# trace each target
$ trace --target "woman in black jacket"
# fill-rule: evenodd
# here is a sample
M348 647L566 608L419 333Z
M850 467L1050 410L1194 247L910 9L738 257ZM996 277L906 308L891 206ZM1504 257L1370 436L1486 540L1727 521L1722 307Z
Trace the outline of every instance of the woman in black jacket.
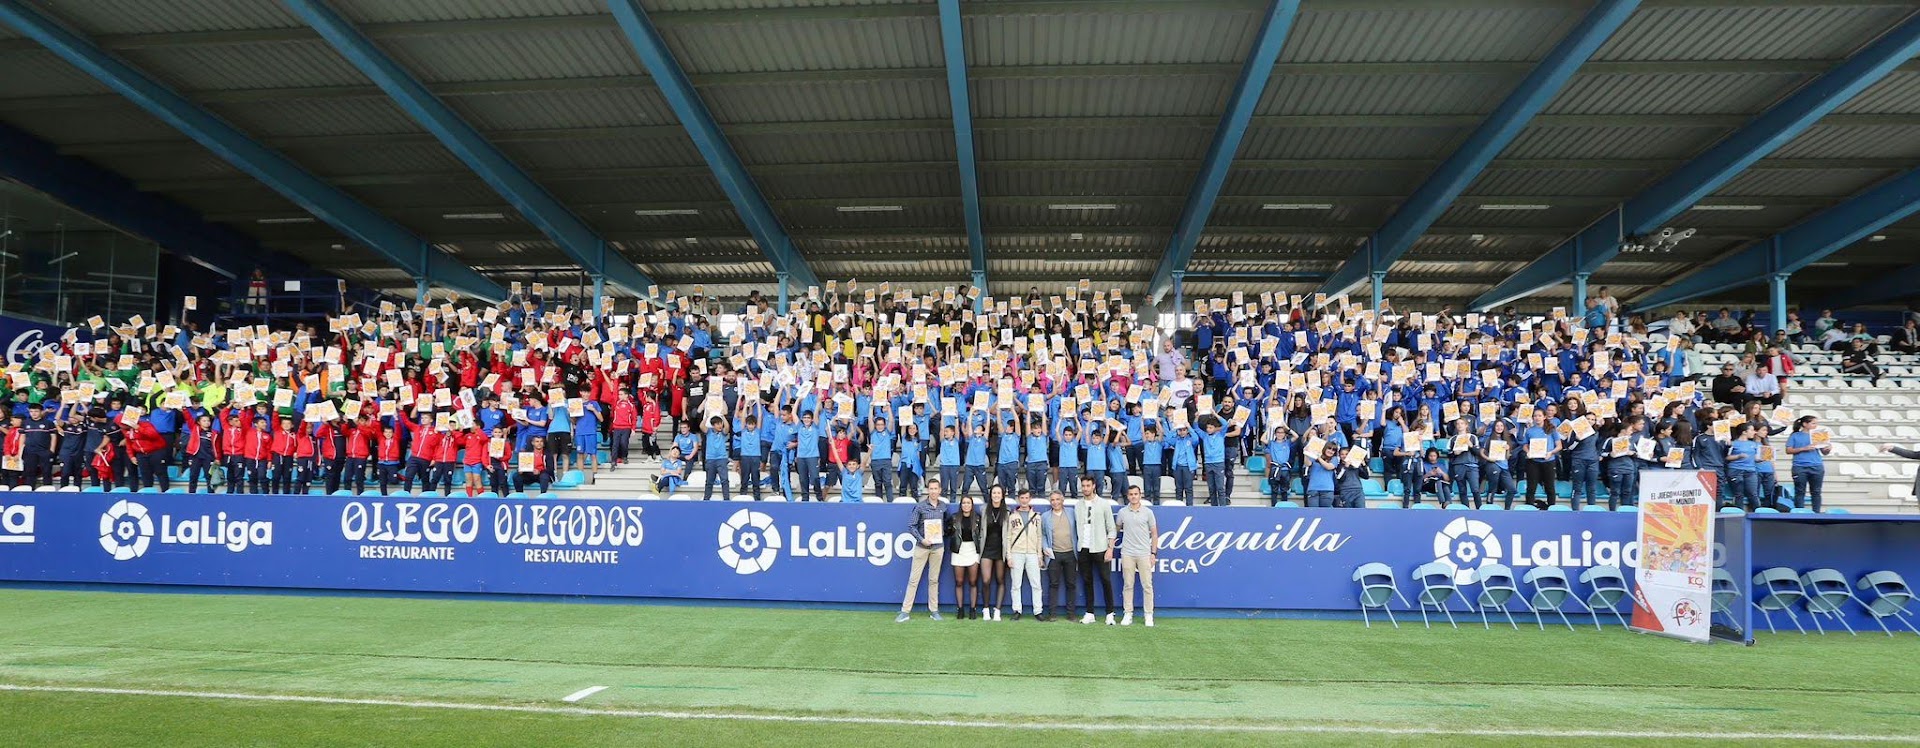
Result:
M957 509L947 516L943 533L945 546L949 549L954 570L956 605L961 619L979 618L981 550L986 542L986 531L982 513L976 510L972 496L962 496L957 503Z

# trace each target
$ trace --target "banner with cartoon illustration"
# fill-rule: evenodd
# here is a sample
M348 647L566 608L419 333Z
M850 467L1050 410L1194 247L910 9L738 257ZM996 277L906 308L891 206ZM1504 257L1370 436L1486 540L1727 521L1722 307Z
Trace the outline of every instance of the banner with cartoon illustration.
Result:
M1704 643L1710 639L1711 582L1714 559L1714 500L1717 476L1710 471L1641 471L1637 539L1641 562L1635 574L1633 629Z

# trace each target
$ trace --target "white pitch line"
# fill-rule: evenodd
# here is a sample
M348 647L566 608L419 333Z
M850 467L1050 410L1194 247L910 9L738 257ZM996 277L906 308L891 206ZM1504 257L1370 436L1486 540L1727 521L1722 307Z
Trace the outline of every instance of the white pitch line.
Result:
M568 703L575 703L595 694L608 688L607 686L592 686L573 693L563 698L562 701Z
M749 713L608 709L296 695L8 684L0 683L0 692L63 693L404 708L678 720L702 720L777 723L950 728L1105 732L1316 734L1362 734L1367 735L1574 738L1679 739L1746 741L1777 740L1813 740L1876 743L1912 743L1912 736L1774 732L1746 733L1712 732L1518 729L1419 727L1378 727L1358 725L1250 724L1179 722L1158 725L1103 722L1041 722L793 715Z

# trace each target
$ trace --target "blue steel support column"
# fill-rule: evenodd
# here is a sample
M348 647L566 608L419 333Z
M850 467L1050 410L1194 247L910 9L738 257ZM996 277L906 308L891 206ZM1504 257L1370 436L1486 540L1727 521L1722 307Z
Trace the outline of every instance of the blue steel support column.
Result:
M984 299L987 286L987 270L970 97L964 41L964 27L959 0L939 0L940 29L957 155L964 220L968 241L974 286L982 291L977 300ZM976 302L976 313L981 310Z
M1148 302L1158 304L1172 287L1174 273L1185 270L1208 220L1257 105L1269 80L1299 6L1299 0L1273 0L1247 60L1244 65L1227 109L1219 124L1185 204L1171 241L1149 285Z
M1644 235L1661 227L1736 176L1753 163L1778 149L1828 114L1920 53L1920 17L1911 17L1827 73L1799 89L1745 125L1581 233L1590 241L1586 257L1576 266L1578 271L1593 272L1618 254L1622 237ZM1470 304L1472 309L1483 310L1539 292L1562 281L1566 274L1568 245L1564 244L1536 260Z
M404 111L465 164L590 275L603 275L636 294L654 282L622 255L602 251L607 243L592 228L543 188L465 120L381 50L351 23L332 10L324 0L282 0L283 4L328 42L337 52L383 90Z
M423 306L427 303L430 285L428 281L424 278L418 278L416 281L416 303Z
M598 320L605 312L604 304L607 280L605 276L595 274L592 278L593 294L593 306L589 315L591 319ZM644 287L639 289L639 293L644 293Z
M1577 272L1572 275L1572 306L1570 310L1570 316L1578 318L1584 315L1587 307L1588 289L1590 274Z
M1368 256L1366 246L1355 252L1319 290L1331 297L1348 291L1364 280L1370 268L1382 268L1399 259L1491 162L1561 90L1587 59L1630 18L1641 0L1602 0L1565 36L1455 152L1451 154L1376 233Z
M677 61L638 0L607 0L609 7L636 54L695 145L763 253L776 271L786 273L791 282L804 286L820 286L820 280L794 248L790 238Z
M1761 282L1767 274L1777 272L1794 273L1901 220L1920 212L1920 169L1915 169L1882 183L1834 207L1822 211L1766 240L1751 244L1736 253L1701 268L1667 286L1641 297L1633 305L1634 311L1646 311Z
M1375 270L1370 273L1371 300L1372 308L1377 315L1384 307L1385 295L1384 289L1387 273L1380 270Z
M1770 303L1772 319L1772 329L1776 332L1786 329L1788 309L1787 302L1787 283L1790 275L1786 273L1775 273L1768 277L1770 288Z
M975 270L972 274L972 284L977 291L975 298L974 309L976 314L984 313L987 294L987 273L983 270Z
M789 294L790 276L785 272L777 272L776 279L778 290L778 299L777 314L785 316L789 311Z
M289 200L416 277L424 277L465 293L492 301L506 298L505 290L477 272L443 254L405 228L331 185L281 154L254 141L233 126L29 6L24 0L0 0L0 22L27 36ZM425 259L439 255L434 263Z
M1183 290L1185 271L1174 271L1172 275L1172 292L1174 297L1173 312L1176 330L1180 327L1178 316L1184 312L1184 288Z

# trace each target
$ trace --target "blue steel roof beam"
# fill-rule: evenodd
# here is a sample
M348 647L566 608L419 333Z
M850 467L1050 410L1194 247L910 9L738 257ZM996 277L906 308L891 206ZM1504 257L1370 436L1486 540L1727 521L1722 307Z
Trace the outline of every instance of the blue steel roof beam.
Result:
M1443 214L1493 160L1560 91L1584 63L1631 17L1641 0L1601 0L1565 38L1563 38L1456 151L1452 153L1374 235L1372 241L1356 250L1319 290L1329 296L1349 292L1368 279L1371 271L1384 271L1407 252L1428 227Z
M1825 309L1842 309L1877 304L1904 299L1920 297L1920 264L1914 264L1889 273L1876 275L1874 279L1861 285L1833 295L1825 299L1818 305L1802 308Z
M1206 225L1258 103L1270 79L1300 5L1299 0L1273 0L1238 80L1227 109L1220 121L1199 172L1191 188L1171 241L1149 285L1148 302L1157 305L1172 288L1175 273L1184 273Z
M528 175L477 130L378 47L370 38L321 0L282 0L283 4L328 42L341 56L356 67L511 205L590 275L599 276L637 295L645 295L653 280L615 250L587 224Z
M1920 212L1920 169L1915 169L1885 182L1834 207L1824 210L1771 238L1755 242L1732 255L1701 268L1671 284L1642 297L1631 305L1633 310L1642 312L1765 281L1770 274L1792 274L1894 223Z
M624 35L700 153L762 251L777 272L787 274L788 286L802 288L821 285L817 276L794 247L792 241L686 75L638 0L608 0L608 5Z
M486 300L505 299L505 290L470 267L456 262L432 263L428 260L442 252L395 222L334 187L281 154L258 143L228 123L101 49L97 45L19 0L0 0L0 22L37 42L283 196L416 277Z
M988 281L988 269L986 257L967 67L964 42L964 27L959 0L939 0L940 29L958 160L962 203L974 284L980 290L984 300Z
M1567 280L1574 272L1592 273L1618 254L1623 238L1652 232L1705 198L1755 162L1780 148L1825 116L1920 53L1920 13L1911 16L1836 67L1800 89L1596 223L1580 235L1585 250L1575 262L1573 241L1565 242L1473 301L1470 307L1483 311L1533 294Z

